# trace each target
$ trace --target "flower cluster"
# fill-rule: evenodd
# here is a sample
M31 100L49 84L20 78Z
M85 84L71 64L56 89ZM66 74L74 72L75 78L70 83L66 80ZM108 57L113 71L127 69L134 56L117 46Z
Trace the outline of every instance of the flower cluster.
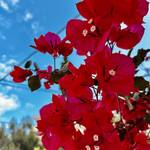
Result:
M150 113L150 87L148 82L142 77L136 77L137 67L143 62L146 55L149 50L139 50L137 55L132 59L130 55L133 49L140 41L144 33L143 18L148 13L148 2L144 0L83 0L77 4L77 8L84 20L75 19L68 21L66 28L66 36L62 41L58 35L51 32L34 39L36 46L30 46L41 52L50 54L54 59L54 63L61 54L64 58L64 63L62 63L61 68L56 68L55 63L53 68L49 65L47 70L42 70L34 63L34 69L31 70L32 61L28 61L25 66L25 69L15 67L11 74L15 82L22 82L28 80L29 87L32 91L36 90L40 87L43 80L46 89L50 88L52 84L59 84L62 94L52 96L52 102L44 106L40 111L40 118L37 122L37 127L42 138L42 142L47 150L110 150L114 149L123 150L150 150L150 137L149 133ZM72 52L74 47L79 55L85 55L84 63L77 69L73 64L66 59ZM128 56L114 51L119 48L128 50Z

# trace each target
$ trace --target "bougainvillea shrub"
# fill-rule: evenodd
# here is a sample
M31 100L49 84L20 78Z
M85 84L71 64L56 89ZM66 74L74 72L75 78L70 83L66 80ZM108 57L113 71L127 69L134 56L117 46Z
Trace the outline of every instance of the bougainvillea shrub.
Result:
M43 144L47 150L110 150L114 149L121 150L150 150L150 130L149 126L150 120L150 89L149 82L145 80L143 76L136 76L136 73L140 71L138 67L144 61L148 60L147 54L150 50L139 49L135 57L131 57L132 50L141 40L144 34L143 17L147 14L149 3L145 0L82 0L76 5L79 12L83 19L73 19L68 22L66 28L66 36L62 39L55 33L49 32L34 39L35 45L30 46L44 54L51 55L54 59L54 66L49 65L46 70L40 69L37 64L29 61L25 64L25 68L20 68L19 66L15 66L13 71L9 74L13 77L14 82L22 82L27 81L32 92L40 88L43 83L45 89L50 89L53 84L59 84L62 95L53 95L51 103L42 107L40 111L40 118L37 122L37 128L42 139ZM78 55L85 57L84 64L81 64L79 68L75 67L67 58L71 54L73 50L76 50ZM65 58L60 68L57 68L56 64L57 58L61 55ZM114 52L120 48L128 51L128 55ZM34 70L30 68L34 66Z

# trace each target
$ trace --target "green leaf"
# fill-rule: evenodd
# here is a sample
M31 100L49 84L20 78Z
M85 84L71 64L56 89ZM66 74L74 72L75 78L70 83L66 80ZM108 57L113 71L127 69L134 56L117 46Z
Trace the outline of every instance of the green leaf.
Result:
M54 83L58 83L58 81L61 80L59 79L65 75L58 70L56 70L52 72L51 75L52 80Z
M26 68L30 68L31 64L32 66L32 61L30 60L29 62L28 60L24 66Z
M140 49L139 48L138 53L134 58L133 56L133 61L136 67L137 68L144 60L148 52L150 52L150 49L144 50L145 49Z
M149 88L149 82L147 81L142 77L135 77L135 87L136 87L141 90L145 90L145 88Z
M31 91L34 91L40 88L41 87L41 83L39 77L37 76L31 76L28 80L28 85Z
M147 114L145 117L146 122L149 123L150 123L150 115Z

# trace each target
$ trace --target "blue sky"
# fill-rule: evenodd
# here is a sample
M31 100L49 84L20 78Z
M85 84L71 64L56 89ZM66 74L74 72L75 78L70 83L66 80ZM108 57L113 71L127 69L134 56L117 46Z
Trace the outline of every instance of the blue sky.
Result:
M33 44L33 38L45 33L49 31L56 32L67 23L67 21L77 15L78 13L75 7L75 3L79 0L66 0L68 1L60 0L0 0L0 79L11 70L12 65L20 63L26 56L30 54L34 51L29 45ZM51 101L51 94L54 90L55 93L59 92L55 86L53 89L48 91L40 90L36 92L32 93L24 86L17 85L15 84L4 81L0 83L0 121L8 121L11 117L15 117L19 119L24 116L29 115L33 116L38 114L39 109L44 105ZM150 48L149 40L150 38L150 13L145 19L146 24L145 25L146 31L142 41L135 49L135 50L142 47L146 48ZM52 64L52 58L46 55L38 53L32 57L32 60L38 62L41 68L45 68L47 64ZM82 58L73 59L76 55L74 52L70 59L77 67L81 62ZM65 31L61 34L62 38L65 32ZM10 77L7 77L7 80L10 80ZM59 58L58 63L62 60Z

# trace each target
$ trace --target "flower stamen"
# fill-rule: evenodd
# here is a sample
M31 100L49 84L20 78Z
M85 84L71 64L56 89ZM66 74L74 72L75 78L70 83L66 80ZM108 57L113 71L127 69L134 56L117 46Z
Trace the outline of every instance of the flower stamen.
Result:
M93 137L93 139L94 141L98 141L99 140L99 136L95 134Z
M88 30L86 29L84 29L82 33L83 36L86 37L88 33Z
M91 32L94 32L96 30L96 26L94 25L92 25L90 29Z
M110 71L109 69L109 73L111 76L115 76L116 75L116 71L112 69Z

